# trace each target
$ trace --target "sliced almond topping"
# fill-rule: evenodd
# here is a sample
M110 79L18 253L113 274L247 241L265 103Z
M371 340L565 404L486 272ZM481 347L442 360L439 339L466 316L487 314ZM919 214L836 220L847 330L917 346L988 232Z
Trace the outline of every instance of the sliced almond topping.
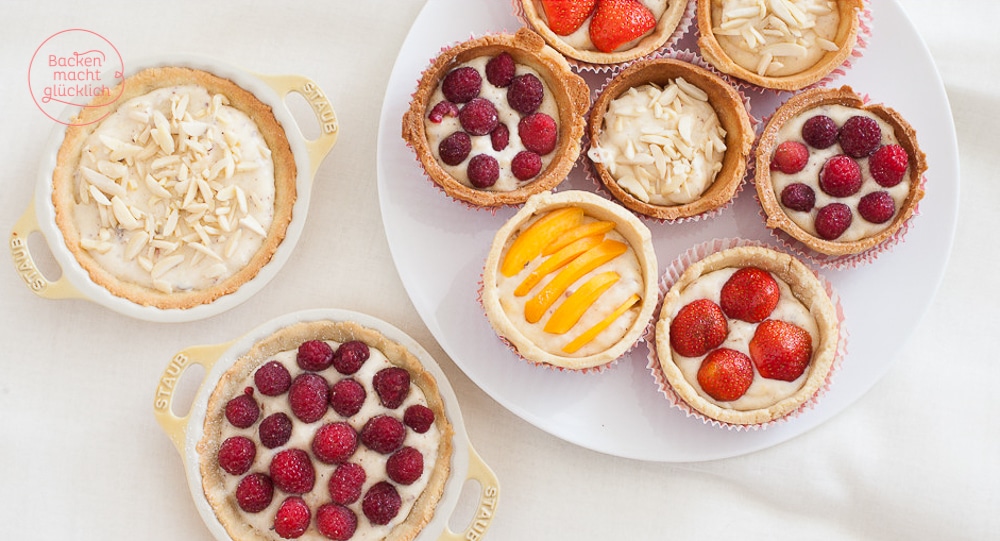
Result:
M154 109L152 114L155 128L151 133L153 138L165 154L173 154L175 147L169 123L165 116L158 110Z
M81 167L80 169L84 178L90 183L106 194L114 196L124 197L126 194L126 189L106 176L98 172L86 167Z
M111 206L111 201L107 198L105 194L98 189L93 184L89 184L89 194L98 204L106 206Z
M127 230L132 230L140 228L141 225L132 213L127 204L120 196L114 196L111 200L111 207L113 211L115 219Z
M222 257L202 243L188 243L187 246L207 256L222 262Z
M252 216L249 215L244 217L239 221L241 225L262 236L266 236L266 232L257 220Z
M234 255L242 236L242 229L237 229L229 239L225 248L224 253L224 257L228 259Z
M145 231L138 231L130 236L125 249L125 255L127 259L132 260L136 258L141 252L148 242L150 237Z
M206 276L210 278L215 278L224 275L227 271L227 267L222 263L218 263L211 266L204 271Z
M172 254L160 259L154 264L150 272L153 278L158 278L184 261L185 257L180 254Z
M169 294L173 293L173 286L167 281L159 279L154 279L152 282L155 289L161 291L162 293Z

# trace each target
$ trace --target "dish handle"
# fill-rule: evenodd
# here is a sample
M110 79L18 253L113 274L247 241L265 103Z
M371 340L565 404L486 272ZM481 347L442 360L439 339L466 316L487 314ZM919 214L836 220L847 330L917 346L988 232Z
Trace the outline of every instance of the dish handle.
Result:
M9 239L9 246L16 270L31 291L42 298L51 299L60 299L87 298L71 284L64 271L57 281L49 281L39 270L31 254L28 243L29 234L41 231L39 225L34 204L32 203L15 224Z
M303 138L309 154L311 168L310 177L314 176L320 164L336 143L339 133L339 125L336 114L327 96L314 81L303 76L297 75L271 75L255 74L259 78L274 90L283 100L289 93L294 92L300 94L309 104L313 110L321 129L321 134L316 139L310 140Z
M451 531L447 524L437 541L479 541L485 534L492 522L499 499L500 489L497 477L488 465L481 458L471 445L469 445L469 464L467 476L467 480L476 480L480 486L479 500L474 516L465 530L458 533Z
M178 450L182 457L186 457L185 446L187 424L191 414L190 409L185 416L177 416L172 409L175 391L182 375L192 364L197 364L203 367L207 375L226 350L231 346L232 342L222 344L201 346L194 346L181 351L172 358L159 380L154 399L154 413L159 424Z

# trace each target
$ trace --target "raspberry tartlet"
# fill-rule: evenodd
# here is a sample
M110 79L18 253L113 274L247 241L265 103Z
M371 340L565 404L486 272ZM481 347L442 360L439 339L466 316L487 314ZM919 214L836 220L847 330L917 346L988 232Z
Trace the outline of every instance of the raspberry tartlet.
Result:
M923 196L922 177L927 168L925 155L919 148L915 131L896 111L882 104L867 104L848 85L837 89L811 89L790 98L770 118L759 139L756 160L756 189L770 228L781 230L818 253L834 256L856 254L870 250L893 237L913 214L917 204Z
M282 538L412 540L432 517L450 472L453 427L448 420L436 382L409 350L374 330L348 321L318 321L293 324L258 342L223 375L208 401L203 437L197 445L204 492L221 524L233 539L274 540Z
M496 332L523 358L536 364L571 370L597 369L611 364L632 347L651 318L656 302L657 263L648 228L633 215L614 203L589 192L570 191L534 195L496 234L485 263L481 299L487 317Z
M844 63L856 45L863 5L861 0L775 0L766 3L755 0L697 0L696 13L700 37L698 43L703 55L720 71L765 88L784 90L798 90L818 82Z
M533 32L522 28L515 34L496 34L470 40L444 50L424 72L409 107L402 120L402 136L414 151L430 179L454 199L479 207L493 207L523 203L532 194L551 189L565 179L580 154L586 112L590 106L589 90L582 78L572 73L565 59Z
M591 144L587 154L600 181L616 199L633 211L663 220L673 220L697 216L724 206L733 198L743 180L754 137L749 115L738 92L720 77L703 68L685 61L665 58L638 61L613 77L601 92L590 114L588 129Z
M838 352L840 334L837 310L825 287L813 272L792 256L762 246L742 245L717 251L689 265L666 292L654 332L656 358L666 382L679 399L704 418L735 426L764 425L793 413L816 396L826 383Z

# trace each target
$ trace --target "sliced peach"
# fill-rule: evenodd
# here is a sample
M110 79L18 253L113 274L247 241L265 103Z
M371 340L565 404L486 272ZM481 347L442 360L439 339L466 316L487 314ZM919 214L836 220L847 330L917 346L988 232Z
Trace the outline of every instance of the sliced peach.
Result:
M621 305L617 308L603 320L581 334L561 349L566 353L572 354L588 343L592 341L604 330L622 315L636 304L640 299L639 294L633 294Z
M543 250L542 255L549 255L582 238L598 235L602 235L614 229L616 224L609 221L597 221L580 225L569 230L558 237Z
M618 241L607 239L600 244L580 255L565 267L534 297L525 303L525 319L530 323L535 323L539 321L547 309L565 292L567 288L586 274L627 251L627 245Z
M556 334L563 334L569 331L604 292L620 279L620 275L612 270L594 276L586 282L558 306L544 327L545 332Z
M514 291L515 296L524 296L542 280L547 275L563 267L579 255L596 246L603 240L603 236L592 236L579 239L553 254L543 262L522 281Z
M583 217L584 212L582 208L576 207L564 207L553 211L540 218L530 226L520 233L508 249L500 268L501 272L504 276L511 277L520 272L529 261L539 256L544 248L564 232L578 225Z

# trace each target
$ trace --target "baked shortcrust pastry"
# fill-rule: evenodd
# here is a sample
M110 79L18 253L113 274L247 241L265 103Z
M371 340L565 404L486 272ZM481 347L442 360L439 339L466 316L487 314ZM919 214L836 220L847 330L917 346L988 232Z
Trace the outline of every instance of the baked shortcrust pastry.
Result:
M639 60L614 77L601 92L591 112L588 128L591 144L588 155L601 182L615 197L631 210L660 219L675 219L694 216L721 207L731 200L743 180L754 136L748 113L740 96L732 86L710 71L687 62L671 59Z
M580 153L586 112L590 106L589 90L582 78L572 73L565 59L533 32L522 28L515 34L496 34L470 40L443 51L424 72L409 107L402 120L402 136L413 149L429 177L453 198L477 206L491 207L520 204L532 194L550 189L565 179Z
M520 356L534 363L575 370L595 368L610 364L632 347L651 318L656 302L657 265L650 232L636 217L617 205L592 193L572 190L535 195L497 232L486 260L483 277L482 301L487 317L497 334L511 345Z
M894 110L881 104L866 104L849 86L836 89L812 89L792 97L778 109L767 123L758 143L756 171L756 188L770 228L782 230L817 252L835 256L859 253L877 246L892 237L913 214L917 204L923 196L922 177L927 168L925 155L919 148L914 129Z
M844 63L856 44L862 0L774 0L767 2L755 0L697 0L696 12L700 36L698 42L703 55L721 71L762 87L785 90L797 90L818 82Z
M108 106L85 108L66 131L53 175L53 199L57 223L67 246L95 283L134 303L166 309L195 307L231 293L256 275L269 260L284 237L296 196L296 166L285 133L269 106L233 82L204 71L177 67L145 68L124 80L121 98Z
M814 396L826 380L835 359L839 338L839 323L834 306L823 285L808 268L792 256L763 247L743 246L719 251L689 266L665 294L655 332L656 353L666 380L682 400L705 417L730 424L745 425L766 423L788 415Z
M450 472L453 428L447 417L437 384L412 353L375 330L350 322L318 321L293 324L258 342L225 373L209 398L203 436L197 445L204 492L220 522L234 540L272 540L282 538L362 540L412 540L433 515Z

